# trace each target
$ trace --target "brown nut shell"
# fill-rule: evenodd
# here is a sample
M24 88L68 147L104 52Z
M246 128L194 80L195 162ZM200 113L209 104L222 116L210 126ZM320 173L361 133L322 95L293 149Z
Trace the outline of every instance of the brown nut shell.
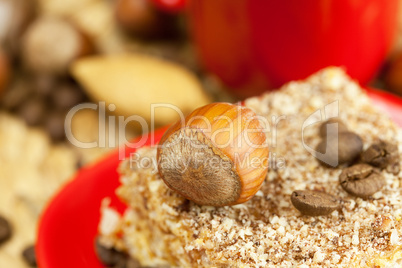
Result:
M71 23L67 20L54 17L42 17L33 22L26 31L22 39L22 58L23 62L27 68L37 74L63 75L67 74L69 66L73 61L82 56L90 54L93 49L92 45L89 39L82 33Z
M268 147L266 141L266 136L256 115L251 109L227 103L212 103L195 110L182 121L176 122L163 136L158 147L157 154L159 174L168 186L182 195L200 205L222 206L242 203L251 199L260 188L266 176L268 168Z

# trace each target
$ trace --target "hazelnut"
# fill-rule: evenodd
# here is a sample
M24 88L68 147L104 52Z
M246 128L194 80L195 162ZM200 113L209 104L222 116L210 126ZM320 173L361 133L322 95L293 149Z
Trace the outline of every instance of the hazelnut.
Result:
M115 113L121 115L128 117L134 114L138 115L150 122L153 118L150 107L151 103L168 103L174 105L186 114L190 112L196 108L211 102L205 93L201 84L196 75L180 65L155 57L138 53L123 53L125 54L104 55L100 55L82 58L74 62L72 66L71 71L74 77L84 89L91 98L96 101L106 101L106 105L113 104L117 106ZM154 116L156 125L166 125L176 121L178 117L177 112L172 109L162 107L155 110ZM154 77L157 73L157 79Z
M174 30L174 26L176 22L176 18L174 15L163 13L154 7L149 0L118 0L115 9L115 14L116 20L122 30L128 33L142 37L149 38L170 35Z
M159 174L168 186L186 198L200 205L221 206L238 204L250 200L260 188L266 176L268 168L268 148L264 131L256 115L251 109L237 105L226 103L212 103L197 109L184 119L177 122L169 128L160 141L157 151L157 155Z
M27 30L23 37L22 52L23 62L28 68L36 73L45 74L66 74L69 66L72 61L91 52L91 46L87 38L72 25L67 21L62 19L50 17L44 17L34 22Z

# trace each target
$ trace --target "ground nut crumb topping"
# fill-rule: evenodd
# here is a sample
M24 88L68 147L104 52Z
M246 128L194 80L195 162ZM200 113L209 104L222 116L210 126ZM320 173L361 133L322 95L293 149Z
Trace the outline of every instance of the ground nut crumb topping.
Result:
M365 93L338 68L327 68L304 81L288 83L279 91L246 100L245 105L251 108L270 122L275 121L276 129L268 133L271 157L277 157L272 162L266 179L260 191L249 202L231 207L215 207L199 206L186 200L168 188L159 177L154 167L139 167L136 161L124 161L120 168L122 185L116 192L129 206L116 232L123 232L123 237L103 234L105 241L116 243L144 265L166 264L177 267L279 267L317 267L386 266L397 262L401 257L402 218L401 173L394 175L382 170L386 182L381 191L366 199L356 198L345 192L339 184L339 176L343 167L333 169L322 166L305 147L315 148L320 139L318 138L319 124L303 126L307 118L320 118L320 113L314 113L326 106L326 116L330 117L339 112L339 116L346 125L361 137L365 148L378 139L396 142L402 152L402 134L392 121L373 107ZM304 216L292 206L290 198L294 190L319 190L341 198L343 202L341 208L326 216ZM137 151L137 159L155 159L156 148L144 148ZM302 141L302 128L304 132L304 145ZM337 105L328 105L336 101ZM322 117L322 122L329 118Z

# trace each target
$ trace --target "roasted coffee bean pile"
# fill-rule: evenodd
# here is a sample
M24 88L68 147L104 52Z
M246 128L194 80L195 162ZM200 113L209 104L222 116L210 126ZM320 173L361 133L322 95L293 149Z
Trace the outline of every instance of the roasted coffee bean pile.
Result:
M352 165L343 169L339 177L339 182L342 188L350 195L366 199L382 189L386 183L385 179L379 170L385 170L389 173L396 175L400 172L400 159L397 145L381 140L371 145L362 153L363 141L356 133L349 131L346 125L338 119L332 118L321 124L319 131L322 140L317 147L317 159L323 166L330 167L338 167L341 165ZM342 200L325 192L304 190L306 191L297 190L292 193L291 197L291 201L294 207L300 211L303 215L314 216L327 215L333 211L340 208L342 204Z
M43 127L49 134L54 142L65 140L64 122L66 113L73 107L78 104L89 100L81 88L75 82L68 78L62 78L45 75L37 76L22 75L15 80L7 89L0 101L0 109L6 110L19 116L30 126L36 126Z

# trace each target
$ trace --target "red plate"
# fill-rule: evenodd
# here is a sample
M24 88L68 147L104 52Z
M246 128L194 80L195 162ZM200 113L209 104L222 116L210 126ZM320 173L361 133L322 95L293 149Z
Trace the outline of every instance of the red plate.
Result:
M59 193L53 198L42 216L39 227L36 249L37 258L39 267L44 268L88 268L103 267L97 258L94 252L94 239L97 233L97 227L100 217L100 203L103 198L107 197L111 197L111 205L120 212L124 212L125 206L115 195L115 190L119 184L117 169L119 162L119 158L118 151L115 151L94 165L83 168L78 172L73 180L63 187ZM157 144L167 128L163 128L156 131L152 134L147 135L145 146ZM126 156L128 156L136 150L126 147Z
M100 205L103 198L108 197L112 198L112 205L121 212L126 208L116 197L115 190L119 186L117 167L119 163L118 152L114 152L94 165L81 169L73 180L64 187L52 200L44 212L41 219L38 234L36 250L39 267L44 268L103 268L102 264L98 260L94 251L94 239L97 233L97 228L100 217ZM391 116L395 122L402 126L402 99L391 94L377 90L368 89L368 93L375 105ZM152 139L149 134L146 145L156 144L167 128L156 130ZM127 148L126 156L136 150Z

